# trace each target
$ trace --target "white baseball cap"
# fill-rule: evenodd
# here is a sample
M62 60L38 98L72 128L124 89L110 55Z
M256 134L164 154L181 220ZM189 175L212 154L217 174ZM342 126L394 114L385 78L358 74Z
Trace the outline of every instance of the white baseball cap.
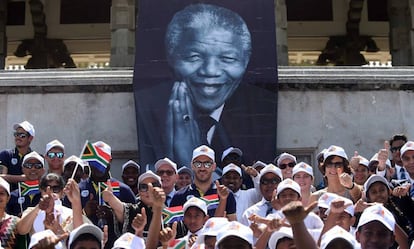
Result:
M28 247L30 249L31 249L38 244L39 241L47 237L53 236L51 237L57 237L53 231L49 229L46 230L40 231L35 233L30 236L30 243ZM63 248L62 244L63 243L59 241L54 247L55 249L59 249Z
M221 161L223 161L225 157L231 153L235 153L240 156L244 155L243 154L241 150L241 149L233 147L230 147L226 149L222 154Z
M384 177L379 175L373 174L368 178L364 184L364 190L366 194L373 183L374 184L376 182L380 182L384 184L389 189L390 189L389 182Z
M407 141L402 147L400 151L401 158L402 158L405 152L410 151L414 151L414 142L412 141Z
M209 147L205 145L202 145L193 150L192 161L196 158L202 155L209 157L211 160L215 161L215 154L214 150L213 150Z
M50 141L46 146L45 154L46 153L48 153L52 148L57 147L62 149L63 151L64 149L64 145L58 140L57 139Z
M276 175L282 180L283 180L283 176L281 170L279 168L272 164L268 164L267 166L262 169L260 173L259 180L260 181L263 176L268 173L272 173Z
M272 233L272 234L268 242L268 247L271 249L275 249L279 241L280 240L284 238L288 238L293 240L293 233L291 228L287 227L281 227L280 229Z
M326 192L319 197L317 206L322 208L329 209L330 207L331 202L339 197L339 195L332 193Z
M83 234L90 234L94 236L98 241L102 241L103 237L103 233L101 229L98 227L92 224L83 224L72 231L71 230L69 237L68 248L71 248L72 245L79 236Z
M349 244L352 248L355 248L357 243L354 236L345 230L341 227L337 225L336 225L325 233L322 237L321 240L321 244L320 249L324 249L327 248L330 243L335 240L340 240L344 242Z
M66 159L65 160L63 165L64 169L69 163L74 162L76 163L83 168L86 164L87 165L85 161L82 160L78 157L74 155L72 155Z
M339 200L344 201L344 204L346 207L344 211L350 215L351 217L354 216L354 206L353 201L345 197L338 195L337 194L336 198L331 200L329 204L329 206L325 213L327 215L329 214L331 209L331 205L330 205L332 202L333 201Z
M226 238L232 236L234 236L242 239L249 243L250 245L254 245L253 238L253 232L249 227L242 224L236 221L231 221L233 222L229 222L227 226L223 227L217 234L215 247L218 248L218 245Z
M30 159L34 159L38 160L44 167L44 159L41 155L34 151L33 151L29 153L24 156L22 163L22 165Z
M356 229L358 230L360 227L370 222L374 221L378 221L382 223L387 229L393 232L395 228L395 220L391 212L386 209L382 204L376 204L374 205L369 207L364 210L361 215Z
M197 238L196 244L204 244L205 242L204 240L205 236L217 236L218 232L229 223L228 219L224 217L212 217L207 220L202 229L199 236Z
M364 166L368 168L369 168L369 163L368 159L364 157L359 155L358 158L359 156L359 164Z
M263 162L259 160L255 162L252 166L252 167L256 169L258 167L262 167L263 168L267 166L268 165Z
M285 153L280 154L277 160L277 166L279 167L282 161L286 159L291 159L296 165L297 160L296 162L296 157L288 153L284 152Z
M277 189L277 195L278 195L283 191L287 189L291 189L299 194L299 196L301 196L301 192L300 185L296 182L289 178L287 178L278 184Z
M191 169L185 166L183 166L179 168L177 172L177 174L181 174L186 173L190 175L192 178L193 174L193 173Z
M147 170L147 171L139 176L138 180L138 184L142 182L144 180L148 178L152 178L155 179L161 186L161 178L153 172L151 170Z
M124 168L130 167L134 167L138 169L139 172L140 170L140 165L134 161L132 160L130 160L128 161L122 165L122 172L126 169Z
M227 172L231 171L235 171L241 176L242 176L242 172L240 167L232 163L229 164L223 168L223 170L222 175L224 176Z
M35 130L33 125L27 121L24 121L20 123L16 123L13 125L13 129L16 130L20 127L30 134L30 135L34 137L35 135Z
M378 162L378 153L375 153L372 157L369 162L369 166L372 162ZM388 158L386 161L386 166L391 167L391 162Z
M177 167L176 163L175 163L171 160L169 158L165 157L165 158L159 160L155 163L154 168L155 166L155 171L157 171L159 167L163 165L167 165L171 167L174 171L176 174L177 172Z
M112 249L145 249L145 243L143 239L129 232L127 232L123 234L114 242Z
M295 165L292 171L292 177L296 174L300 172L303 172L308 174L312 176L312 178L314 177L313 172L313 168L311 166L304 162L299 162L299 163Z
M343 158L347 160L348 162L348 158L346 153L344 149L341 147L335 145L331 145L329 148L328 147L324 153L324 163L328 157L333 156L338 156Z
M2 177L0 177L0 186L4 188L10 197L10 184Z
M209 214L207 212L207 205L205 201L201 200L202 199L195 197L193 197L191 198L185 202L183 206L183 209L184 215L188 208L192 207L196 207L199 208L205 215Z

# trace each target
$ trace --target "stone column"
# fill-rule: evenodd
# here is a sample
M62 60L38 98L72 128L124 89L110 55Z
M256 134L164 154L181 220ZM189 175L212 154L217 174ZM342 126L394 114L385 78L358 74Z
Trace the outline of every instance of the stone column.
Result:
M7 54L7 41L6 32L7 12L7 1L0 1L0 70L6 69L5 68L5 61Z
M134 67L135 45L135 0L112 0L111 15L111 46L110 67Z
M285 0L275 0L275 7L276 35L276 39L277 45L276 43L277 53L277 60L278 66L288 66L289 62L288 53L288 46L287 23L287 11L286 4Z
M388 0L388 4L389 28L390 31L389 36L390 52L392 57L392 66L409 66L414 65L413 54L413 37L414 39L413 26L412 12L414 9L414 0Z

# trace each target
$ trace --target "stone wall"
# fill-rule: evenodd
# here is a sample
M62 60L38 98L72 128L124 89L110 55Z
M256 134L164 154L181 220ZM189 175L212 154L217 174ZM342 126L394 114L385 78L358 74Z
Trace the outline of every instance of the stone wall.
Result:
M383 141L395 133L406 133L410 139L414 139L414 110L413 85L414 68L361 68L279 67L278 148L283 151L288 151L302 155L313 162L316 155L320 150L334 144L344 147L350 158L355 150L369 159L383 145ZM78 155L86 139L93 141L102 140L111 145L114 152L113 175L119 177L121 164L130 158L137 159L137 142L132 79L133 71L128 69L117 69L113 70L79 70L5 71L0 73L0 136L0 148L13 148L12 123L26 119L33 123L36 129L36 136L32 147L39 152L44 153L46 143L55 138L64 143L68 155Z

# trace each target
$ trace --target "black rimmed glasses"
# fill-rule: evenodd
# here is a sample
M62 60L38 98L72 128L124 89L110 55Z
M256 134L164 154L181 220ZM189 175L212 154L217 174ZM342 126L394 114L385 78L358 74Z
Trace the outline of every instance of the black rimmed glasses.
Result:
M284 169L288 167L293 168L295 165L295 163L293 162L285 164L280 164L279 167L280 169Z
M36 169L42 169L43 167L42 163L26 163L22 165L24 166L22 167L29 169L35 168Z
M402 144L401 146L399 146L391 147L390 150L393 154L394 153L398 151L400 151L403 146Z
M138 190L142 192L147 192L149 188L148 185L149 184L142 183L138 185ZM152 183L153 187L161 187L161 186L158 182L154 182Z
M330 163L326 163L326 167L331 168L331 167L340 168L344 166L344 163L342 162L328 162Z
M160 171L156 171L156 174L159 176L161 176L165 174L168 176L171 176L176 172L172 170L158 170Z
M206 162L198 161L194 161L193 164L196 168L202 168L200 167L208 168L212 167L213 163L212 161L204 161Z
M278 178L272 178L268 179L270 178L265 179L267 178L263 178L260 180L260 184L265 185L275 185L280 183L282 181Z
M51 189L53 193L59 193L62 189L62 187L58 185L47 185L41 188L44 190L46 190L48 186L49 188L50 186L50 190Z
M56 157L60 159L64 157L64 153L62 152L48 152L47 154L47 158L48 156L51 160L52 159Z

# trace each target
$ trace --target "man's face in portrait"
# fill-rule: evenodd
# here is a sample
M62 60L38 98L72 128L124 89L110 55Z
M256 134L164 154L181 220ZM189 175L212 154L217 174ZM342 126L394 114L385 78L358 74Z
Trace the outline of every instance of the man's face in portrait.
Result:
M205 112L211 112L219 107L232 95L239 85L241 81L249 60L249 56L243 49L241 38L230 31L219 27L204 29L188 28L182 35L173 57L172 65L175 73L179 80L183 81L187 84L192 101L199 109Z

